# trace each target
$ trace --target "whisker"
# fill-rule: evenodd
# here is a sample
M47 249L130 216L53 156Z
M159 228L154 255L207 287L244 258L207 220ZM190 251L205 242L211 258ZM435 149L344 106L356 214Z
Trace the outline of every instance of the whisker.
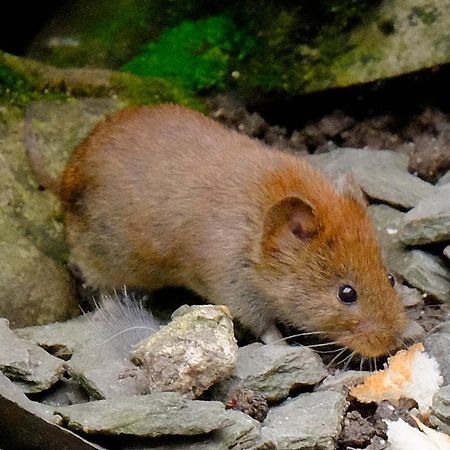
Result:
M350 358L345 365L343 369L344 370L346 370L349 365L351 362L356 352L354 352L356 351L352 352L350 356L351 356Z
M363 366L365 361L365 357L361 357L360 362L360 371L361 371L363 370Z
M321 347L330 345L334 345L338 343L334 341L330 342L317 344L307 345L304 347L312 348Z
M378 371L377 362L377 358L375 358L377 357L373 358L374 363L375 371Z
M331 366L334 362L335 361L348 349L346 348L342 348L340 352L332 359L330 363L328 363L327 368Z
M341 351L342 349L340 346L339 348L332 350L319 350L311 349L316 353L324 354L335 353Z
M274 341L267 345L272 345L277 343L279 342L286 341L286 340L298 337L321 334L326 334L326 332L316 331L314 332L308 332L295 334L278 339Z
M340 364L342 364L347 361L347 360L352 358L354 354L354 352L351 353L351 354L347 356L342 360L336 363L337 367Z

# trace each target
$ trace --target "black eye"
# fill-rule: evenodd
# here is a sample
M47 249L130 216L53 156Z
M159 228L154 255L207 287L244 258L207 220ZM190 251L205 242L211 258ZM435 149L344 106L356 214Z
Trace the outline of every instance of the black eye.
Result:
M346 304L350 304L356 302L357 298L357 293L355 289L350 285L343 285L339 287L338 296L338 298L342 303Z
M392 274L388 273L388 280L392 287L395 285L395 278Z

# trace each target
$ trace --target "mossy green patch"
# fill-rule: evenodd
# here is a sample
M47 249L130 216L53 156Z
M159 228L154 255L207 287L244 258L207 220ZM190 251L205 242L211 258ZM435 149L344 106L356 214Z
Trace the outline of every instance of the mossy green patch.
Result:
M185 21L175 27L163 32L159 41L149 43L142 53L125 65L123 69L138 75L158 77L173 80L189 90L197 92L212 89L223 89L229 85L232 79L231 72L234 63L245 58L253 47L255 42L253 38L243 28L238 28L234 21L227 15L220 15L194 21Z

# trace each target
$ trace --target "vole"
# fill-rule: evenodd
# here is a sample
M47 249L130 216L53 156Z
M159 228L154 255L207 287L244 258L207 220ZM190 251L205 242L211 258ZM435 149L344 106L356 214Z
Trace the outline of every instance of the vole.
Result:
M89 285L107 290L125 286L153 289L174 285L189 288L212 303L227 305L234 317L267 344L281 337L275 323L287 323L304 330L324 332L328 339L365 357L375 357L385 354L398 345L406 324L404 309L382 262L373 226L368 216L362 194L353 183L345 182L336 188L320 173L299 157L270 147L227 128L200 113L176 105L163 105L155 107L134 107L115 113L97 125L91 134L74 151L59 182L51 179L38 152L30 144L29 156L39 182L59 196L64 209L67 239L71 247L71 262L80 268Z

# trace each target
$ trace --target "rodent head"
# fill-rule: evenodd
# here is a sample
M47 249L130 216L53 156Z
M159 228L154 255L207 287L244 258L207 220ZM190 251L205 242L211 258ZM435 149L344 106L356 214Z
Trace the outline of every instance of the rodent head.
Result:
M393 280L383 265L373 226L362 201L362 196L355 187L348 184L344 192L337 192L320 176L314 180L315 190L305 189L302 195L293 193L278 200L269 207L265 214L260 269L263 281L263 288L273 300L279 320L307 330L325 332L328 339L365 357L378 357L399 346L406 324L405 312L398 294L393 286Z

